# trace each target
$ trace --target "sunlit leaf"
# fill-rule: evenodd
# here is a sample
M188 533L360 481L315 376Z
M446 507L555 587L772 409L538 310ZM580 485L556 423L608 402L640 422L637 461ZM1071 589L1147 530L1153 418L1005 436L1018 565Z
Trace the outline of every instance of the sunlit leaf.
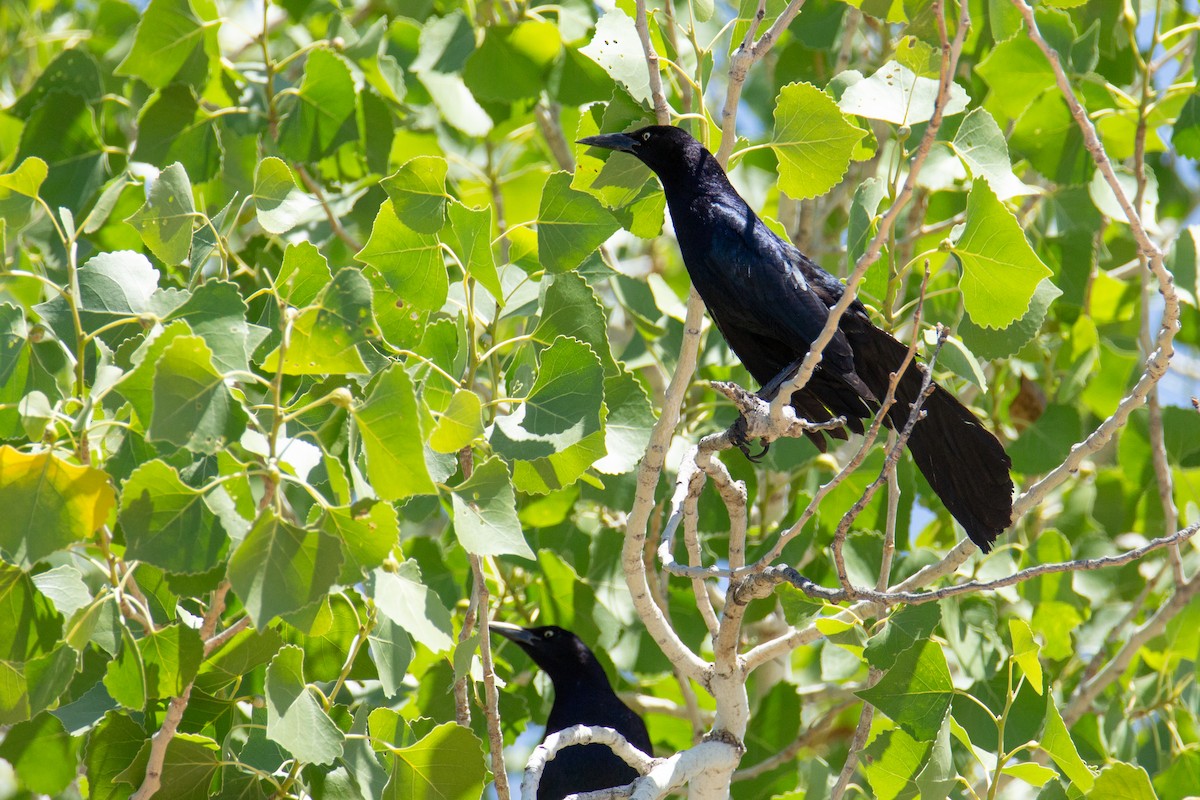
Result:
M780 162L779 177L781 189L791 197L800 200L819 196L833 188L846 173L855 147L865 132L847 122L837 104L825 93L808 83L791 83L782 87L777 98L774 113L775 126L771 145Z

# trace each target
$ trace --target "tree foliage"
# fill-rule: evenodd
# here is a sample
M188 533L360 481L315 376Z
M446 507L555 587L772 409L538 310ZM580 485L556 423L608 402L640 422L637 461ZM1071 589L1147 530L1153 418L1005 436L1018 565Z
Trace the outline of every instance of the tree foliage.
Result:
M619 3L409 0L384 3L18 0L0 5L0 678L0 756L13 792L68 797L478 798L503 761L519 771L530 749L516 734L545 717L551 690L514 647L489 647L486 619L567 626L591 644L621 692L646 713L657 756L689 756L656 764L701 798L840 797L850 785L874 797L1187 797L1200 782L1200 612L1195 545L1200 426L1181 372L1159 383L1173 353L1200 345L1197 294L1200 28L1194 2L863 0ZM889 459L896 437L819 452L803 437L781 437L755 466L719 436L739 412L712 380L754 386L692 299L656 180L629 157L605 157L571 141L657 121L682 123L730 165L734 182L774 228L855 287L878 321L935 363L937 379L978 411L1012 454L1019 517L987 558L975 553L909 461Z

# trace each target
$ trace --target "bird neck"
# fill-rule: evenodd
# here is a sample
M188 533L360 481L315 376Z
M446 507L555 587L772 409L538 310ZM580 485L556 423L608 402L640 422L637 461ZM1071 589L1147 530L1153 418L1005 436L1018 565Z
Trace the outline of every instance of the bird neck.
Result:
M717 193L730 193L737 194L724 171L714 156L706 150L700 148L698 155L683 159L670 169L659 173L659 177L669 204L675 207L690 203L696 198Z

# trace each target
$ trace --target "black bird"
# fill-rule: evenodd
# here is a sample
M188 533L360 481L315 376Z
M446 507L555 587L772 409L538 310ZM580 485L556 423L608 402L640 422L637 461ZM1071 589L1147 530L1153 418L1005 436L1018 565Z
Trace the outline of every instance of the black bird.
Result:
M546 735L580 724L607 727L617 731L630 743L648 755L652 755L652 747L646 727L641 718L621 701L613 690L603 669L589 648L572 632L556 626L525 628L499 622L490 622L490 629L515 642L549 677L554 689L554 698L546 726ZM639 777L638 773L603 744L574 745L560 751L546 766L539 785L537 800L560 800L570 794L591 791L625 785Z
M807 352L845 288L841 282L765 226L731 184L715 157L685 130L670 126L652 126L629 132L583 138L579 143L632 154L656 173L663 187L683 259L692 281L729 346L764 389L760 394L770 400ZM927 416L916 424L907 444L914 461L944 505L985 553L1011 521L1013 485L1009 473L1011 462L999 441L951 394L937 386L922 406ZM856 299L839 320L838 331L823 352L823 358L806 387L792 395L791 404L802 418L818 422L843 415L849 428L859 434L886 394L891 372L899 369L908 348L872 323L864 306ZM902 429L922 387L925 366L914 363L904 372L885 422L894 429ZM807 434L822 452L827 445L820 431ZM828 433L846 439L843 429Z

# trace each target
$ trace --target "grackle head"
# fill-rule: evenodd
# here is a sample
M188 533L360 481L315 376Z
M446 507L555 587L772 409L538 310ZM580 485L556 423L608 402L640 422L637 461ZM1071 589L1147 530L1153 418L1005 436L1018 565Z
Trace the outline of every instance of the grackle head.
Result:
M692 174L710 156L701 143L680 127L654 125L626 133L603 134L582 139L577 143L632 154L661 177L666 177L677 172Z
M603 669L589 648L572 632L557 626L525 628L506 623L493 621L489 625L490 629L517 644L549 676L557 688L561 682L569 683L588 675L604 675Z

